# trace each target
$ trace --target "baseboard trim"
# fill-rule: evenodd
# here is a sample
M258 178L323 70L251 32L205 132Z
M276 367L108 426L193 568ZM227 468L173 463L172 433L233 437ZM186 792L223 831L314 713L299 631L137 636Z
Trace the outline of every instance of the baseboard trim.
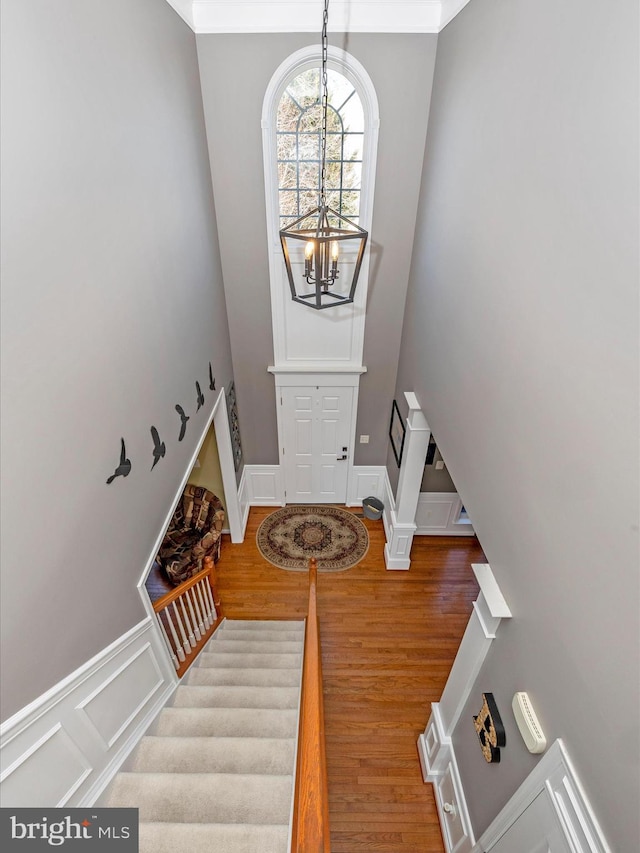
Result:
M440 713L439 703L432 703L431 716L423 734L418 737L418 750L424 781L434 785L434 795L446 853L471 853L475 840L464 790L459 772L453 743L450 737L446 735Z
M176 688L177 680L153 620L147 617L78 669L10 718L0 728L2 774L0 778L1 797L4 807L91 806Z

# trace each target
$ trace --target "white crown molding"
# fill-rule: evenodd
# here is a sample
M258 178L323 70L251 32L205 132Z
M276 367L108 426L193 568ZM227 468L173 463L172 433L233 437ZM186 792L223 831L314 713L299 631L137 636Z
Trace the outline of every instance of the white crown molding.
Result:
M440 5L441 7L439 27L438 32L442 30L471 0L442 0Z
M239 33L320 32L320 0L166 0L195 33ZM437 33L453 19L470 0L331 0L329 30L336 32Z
M191 29L195 31L193 15L193 0L166 0L167 2L188 25Z

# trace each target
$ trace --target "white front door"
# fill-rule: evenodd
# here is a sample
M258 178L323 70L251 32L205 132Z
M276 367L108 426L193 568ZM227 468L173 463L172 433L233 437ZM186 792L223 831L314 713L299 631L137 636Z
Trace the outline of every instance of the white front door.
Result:
M287 503L335 503L342 504L346 502L348 468L351 455L352 411L354 389L350 387L315 386L281 387L281 420L283 445L281 449L285 483L285 498Z
M542 791L493 846L489 847L487 853L550 853L571 853L572 848L568 844L551 800L547 791Z

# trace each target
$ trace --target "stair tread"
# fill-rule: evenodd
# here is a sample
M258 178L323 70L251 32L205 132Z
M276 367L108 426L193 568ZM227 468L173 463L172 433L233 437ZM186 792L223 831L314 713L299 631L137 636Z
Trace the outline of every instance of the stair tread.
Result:
M214 637L208 643L205 650L207 652L214 652L218 654L229 653L242 653L275 655L284 654L300 654L302 646L302 639L295 641L275 641L267 643L261 640L254 640L238 639L230 640Z
M295 742L293 738L201 737L167 737L145 736L134 750L130 771L139 772L183 773L187 772L226 773L285 775L293 772L295 756Z
M300 671L294 668L283 669L261 668L222 668L193 666L189 670L187 676L182 683L191 686L276 686L300 687Z
M203 651L198 659L197 666L207 668L211 667L272 668L276 669L291 668L299 668L302 660L301 651L296 654L292 653L282 654L234 652L215 652Z
M229 642L240 642L245 640L264 643L289 642L294 642L301 643L304 637L304 633L300 631L277 630L228 630L220 629L214 634L209 642L213 643L222 639Z
M169 707L163 709L158 717L155 736L185 736L268 737L295 737L297 730L297 710L287 709L213 708L175 708Z
M196 685L182 685L175 691L172 707L197 707L283 709L294 709L298 707L299 691L296 687L249 686L233 685L220 686Z
M191 853L212 853L216 851L223 853L288 853L288 825L194 823L140 822L139 829L140 853L174 853L187 850Z
M293 786L292 774L279 775L200 773L163 773L121 772L116 778L107 803L108 807L122 807L135 803L138 808L140 821L155 822L281 824L289 821Z
M235 620L225 619L219 630L234 630L246 628L264 630L279 630L283 628L287 630L295 630L296 628L301 631L304 630L305 620Z

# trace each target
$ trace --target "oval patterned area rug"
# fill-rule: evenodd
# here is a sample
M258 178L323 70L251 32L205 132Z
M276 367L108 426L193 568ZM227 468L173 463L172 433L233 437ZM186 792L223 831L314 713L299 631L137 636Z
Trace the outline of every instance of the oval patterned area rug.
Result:
M332 505L289 505L270 514L260 525L256 535L258 548L264 558L277 567L294 571L307 571L310 558L317 557L319 572L343 571L357 564L367 553L369 545L368 531L365 526L353 513Z

